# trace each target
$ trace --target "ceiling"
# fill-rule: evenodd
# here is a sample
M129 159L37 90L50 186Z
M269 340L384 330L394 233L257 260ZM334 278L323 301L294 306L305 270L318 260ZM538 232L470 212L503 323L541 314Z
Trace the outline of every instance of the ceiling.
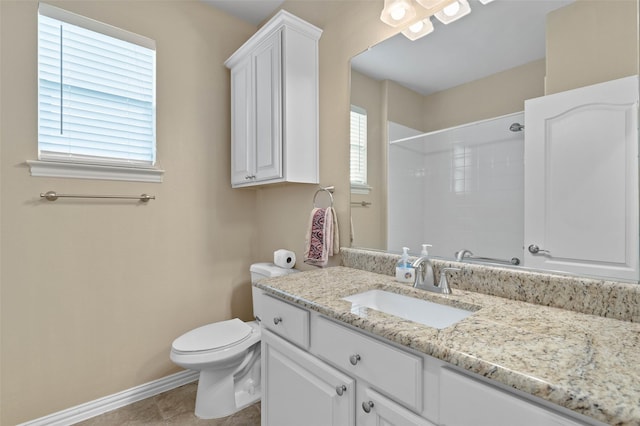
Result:
M233 16L251 24L258 25L271 15L274 11L280 7L284 0L202 0L203 2L211 5Z
M356 56L352 61L353 68L378 80L393 80L406 87L425 95L449 88L545 57L545 19L547 13L570 3L575 0L496 0L484 6L477 0L468 0L472 10L470 14L446 26L433 17L434 32L413 42L399 34ZM254 25L259 25L281 6L284 0L201 0L206 3Z
M391 80L424 95L446 89L545 57L545 17L548 12L568 4L574 0L497 0L483 6L478 0L469 0L472 13L446 26L433 17L434 32L413 42L399 34L356 56L352 61L353 68L378 80Z

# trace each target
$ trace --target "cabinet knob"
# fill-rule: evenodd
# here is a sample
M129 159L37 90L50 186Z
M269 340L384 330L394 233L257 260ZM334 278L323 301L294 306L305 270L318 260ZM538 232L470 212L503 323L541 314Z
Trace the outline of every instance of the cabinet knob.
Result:
M282 318L280 317L274 317L273 320L274 324L277 325L282 322Z
M538 245L532 244L528 246L528 250L531 254L535 254L542 253L550 254L551 253L547 250L541 249L537 246Z
M374 403L371 401L367 401L369 402L363 402L362 404L362 408L365 413L370 413L372 408L374 407Z
M351 355L349 359L350 363L355 366L361 359L361 356L358 354L353 354L355 355Z
M336 391L337 395L342 396L343 394L347 389L346 385L338 385L340 386L336 386Z

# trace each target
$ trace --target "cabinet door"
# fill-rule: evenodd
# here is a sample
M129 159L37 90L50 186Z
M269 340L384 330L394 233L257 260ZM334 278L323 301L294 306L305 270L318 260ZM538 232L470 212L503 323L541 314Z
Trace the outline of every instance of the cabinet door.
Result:
M231 130L232 134L231 155L231 181L233 185L245 184L250 182L255 174L255 142L253 120L254 111L253 104L252 85L251 58L248 58L231 70L231 99L232 117Z
M254 53L255 87L255 111L256 117L255 121L256 129L255 182L282 178L282 96L281 36L281 32L277 32L259 45Z
M262 328L262 426L353 426L355 421L354 409L355 401L355 383L352 379L266 330Z
M472 378L446 368L442 369L440 383L441 388L440 397L440 426L478 426L482 425L501 426L576 426L584 424L574 420L560 415L531 402L527 401Z
M600 277L637 281L639 277L638 192L638 77L635 76L530 100L525 103L525 266Z
M357 426L435 426L434 424L419 416L375 391L367 387L360 392L360 387L358 394L358 403Z

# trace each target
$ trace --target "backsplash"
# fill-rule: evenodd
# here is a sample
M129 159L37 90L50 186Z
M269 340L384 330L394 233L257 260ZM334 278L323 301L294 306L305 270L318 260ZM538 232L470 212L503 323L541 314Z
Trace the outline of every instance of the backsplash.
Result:
M437 281L441 267L460 267L460 272L451 275L449 281L450 287L541 305L555 307L610 318L633 322L640 322L640 285L565 275L510 269L492 266L432 259ZM341 248L342 265L353 268L391 276L395 275L395 265L401 256L382 252L348 248Z

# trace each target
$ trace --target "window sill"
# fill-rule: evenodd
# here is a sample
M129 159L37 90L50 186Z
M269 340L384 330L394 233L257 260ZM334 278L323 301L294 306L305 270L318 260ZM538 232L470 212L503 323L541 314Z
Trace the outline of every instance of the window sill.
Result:
M59 162L34 160L28 160L25 162L29 165L31 176L38 177L50 177L67 178L90 179L127 181L134 181L158 183L162 182L163 178L164 170L153 168L141 168L103 165L99 165Z
M372 187L364 184L351 184L351 193L354 194L362 194L367 195L371 193Z

